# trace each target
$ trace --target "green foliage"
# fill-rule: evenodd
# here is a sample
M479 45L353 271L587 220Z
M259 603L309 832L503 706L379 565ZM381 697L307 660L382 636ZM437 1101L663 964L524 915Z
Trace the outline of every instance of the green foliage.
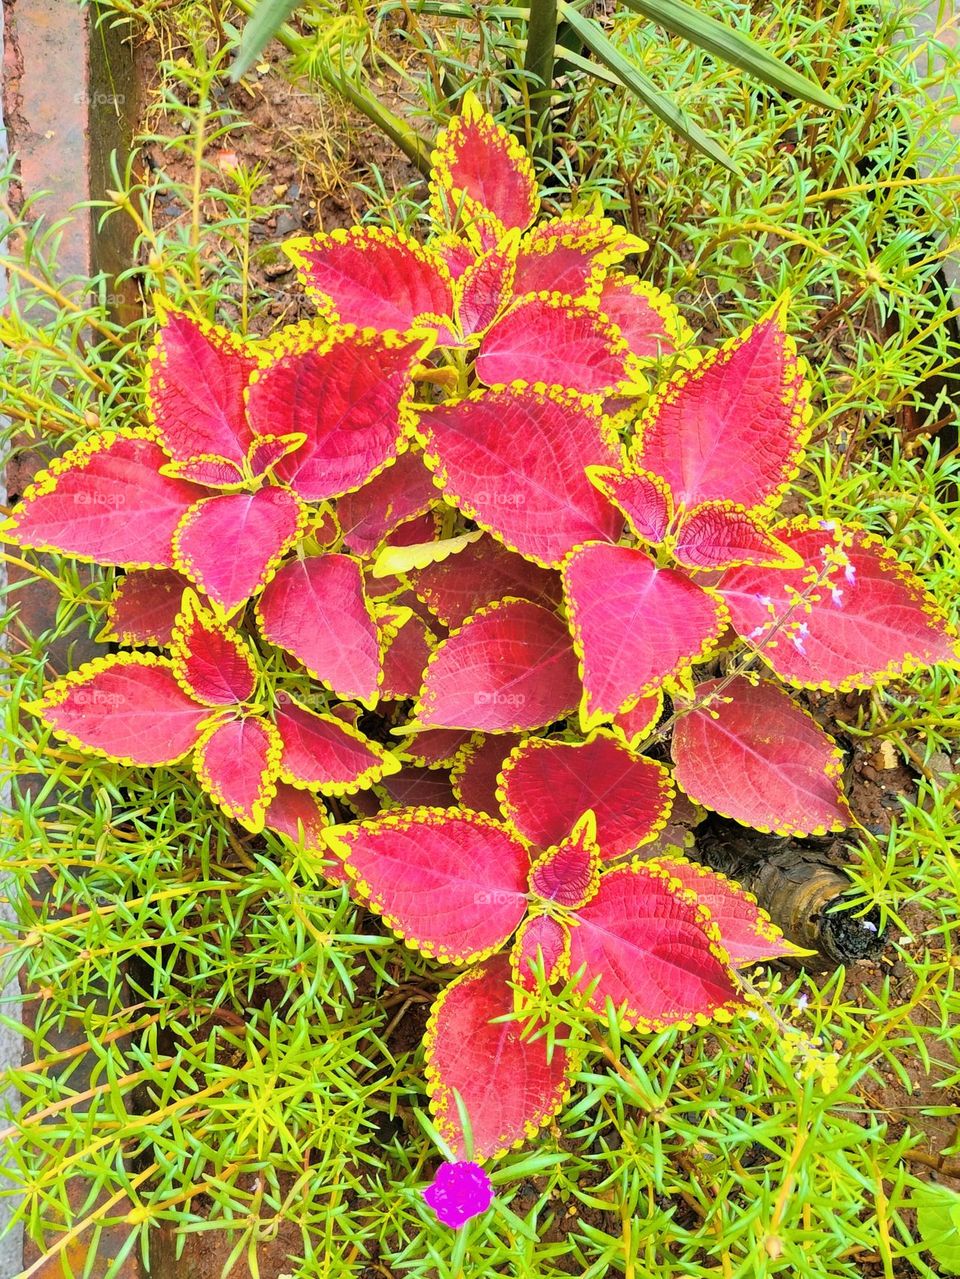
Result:
M277 33L297 6L297 0L260 0L244 29L239 51L230 72L232 80L237 80L248 71L269 42Z
M608 1274L756 1279L801 1273L819 1279L938 1273L911 1227L920 1192L910 1159L960 1083L960 1035L956 1022L960 864L954 842L960 685L956 672L913 678L840 711L850 741L890 742L919 774L916 796L891 807L892 829L859 847L852 870L863 901L879 901L894 931L897 965L877 974L768 975L756 984L764 1002L753 1025L620 1039L614 1026L600 1027L567 1112L539 1145L496 1164L497 1208L456 1235L438 1227L419 1197L437 1155L424 1120L419 1016L439 985L433 966L379 936L340 890L320 885L278 839L241 836L172 772L136 775L39 744L20 704L69 663L71 646L101 629L110 582L66 562L9 556L10 567L46 581L60 594L55 627L37 636L17 613L22 587L12 582L4 599L8 688L3 738L13 786L2 863L19 919L5 958L29 988L30 1060L19 1073L12 1160L28 1229L56 1252L73 1226L89 1241L109 1221L129 1226L131 1245L149 1254L162 1227L176 1227L179 1248L225 1224L240 1258L292 1223L297 1279L344 1279L368 1266L407 1276ZM632 100L579 87L552 168L551 189L588 205L596 198L651 243L642 271L676 296L696 329L731 333L789 286L815 377L816 445L800 485L815 513L860 518L924 571L944 607L958 611L957 447L928 434L951 414L959 361L950 300L942 285L943 225L957 227L960 181L933 162L940 123L918 87L927 62L899 27L909 14L857 0L842 11L781 5L770 41L810 75L833 68L832 88L849 110L829 118L772 99L697 51L651 38L646 22L622 20L615 42L729 143L750 182L732 182L719 165L679 149L670 131ZM115 282L59 279L56 229L33 222L29 207L4 230L12 300L0 323L0 383L13 428L6 455L67 444L96 419L106 428L126 425L137 403L137 360L147 328L110 319ZM211 140L240 125L210 94L227 61L198 40L190 68L165 62L166 110L177 113L195 180L117 174L117 198L97 216L135 218L138 241L131 283L186 304L200 296L204 313L256 331L271 297L250 279L251 222L265 219L272 198L265 174L241 166L225 179L207 155ZM511 50L499 22L417 22L406 25L426 115L444 117L444 75L474 74L483 95L520 119L525 97L503 75ZM423 192L372 168L363 181L373 215L416 227ZM152 212L158 193L175 194L191 216L159 228ZM78 1217L64 1194L67 1176L80 1176L89 1195ZM65 1027L87 1037L85 1053L60 1048ZM733 22L750 27L748 6L729 5ZM934 75L947 85L957 77L956 61ZM941 1137L943 1155L956 1158L957 1138Z
M960 1273L960 1194L944 1186L926 1185L916 1193L918 1232L922 1241L945 1271L952 1274Z
M580 7L555 0L531 0L528 8L503 4L487 15L503 24L516 54L516 70L526 74L532 108L528 125L551 133L550 109L557 95L553 84L555 61L564 64L566 82L584 74L625 87L681 136L706 154L737 171L729 156L690 119L672 95L662 92L644 73L637 61L625 58L611 44L598 21L581 13ZM625 0L626 6L667 31L748 72L776 91L833 109L841 105L836 98L822 90L818 83L793 69L750 36L679 0ZM235 80L248 70L272 37L281 39L293 52L304 44L285 25L297 6L296 0L242 0L241 7L250 15L231 74ZM381 6L386 13L400 6L407 12L473 19L473 7L444 0L419 0L412 6L403 1ZM324 78L336 88L328 73Z

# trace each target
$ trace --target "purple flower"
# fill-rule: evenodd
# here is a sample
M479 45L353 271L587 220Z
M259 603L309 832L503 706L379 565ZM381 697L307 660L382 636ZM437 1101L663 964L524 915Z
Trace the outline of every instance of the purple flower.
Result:
M480 1166L472 1162L451 1162L440 1165L433 1182L423 1193L426 1201L442 1223L455 1229L462 1227L467 1221L488 1209L494 1196L490 1178Z

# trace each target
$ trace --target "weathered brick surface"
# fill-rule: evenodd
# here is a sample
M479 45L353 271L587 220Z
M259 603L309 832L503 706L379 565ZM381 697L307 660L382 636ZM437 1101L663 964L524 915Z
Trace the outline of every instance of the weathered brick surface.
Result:
M10 148L18 160L21 198L42 195L33 206L34 216L42 215L47 225L65 218L75 204L103 194L110 150L121 145L133 104L126 87L133 83L130 53L107 33L90 29L90 10L65 0L7 0L4 9L3 107L10 136ZM0 1254L0 1279L11 1279L20 1272L44 1279L90 1272L92 1279L102 1276L128 1236L127 1229L105 1230L96 1242L94 1269L85 1272L92 1235L85 1232L60 1251L50 1239L47 1254L27 1242L15 1265L12 1249ZM65 223L58 258L61 276L84 279L97 269L117 270L129 261L128 244L112 239L100 243L94 236L93 215L82 212ZM51 628L59 597L49 584L39 580L17 591L20 621L36 634ZM69 644L54 645L49 656L51 670L62 670L92 654L93 646L72 636ZM38 454L24 452L8 470L5 487L11 496L21 493L41 460ZM67 1188L79 1220L91 1212L84 1185L78 1180ZM84 1041L68 1026L60 1036L59 1047L71 1047ZM125 1263L118 1279L140 1279L135 1257ZM88 1074L81 1068L71 1075L71 1087L83 1089ZM114 1205L110 1215L122 1214L124 1205Z

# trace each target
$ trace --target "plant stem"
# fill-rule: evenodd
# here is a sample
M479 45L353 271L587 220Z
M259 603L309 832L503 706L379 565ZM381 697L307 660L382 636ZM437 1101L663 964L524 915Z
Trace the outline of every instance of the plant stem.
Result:
M529 128L531 135L539 139L538 149L542 155L548 152L551 144L550 111L553 94L554 62L558 23L557 0L531 0L523 69L538 82L530 90Z
M429 174L431 165L429 144L399 116L392 112L368 90L352 82L344 71L339 73L330 65L321 68L320 75L324 82L342 98L367 117L404 152L423 174ZM291 52L299 53L305 43L288 24L283 24L273 36ZM249 18L254 6L252 0L233 0L236 6Z

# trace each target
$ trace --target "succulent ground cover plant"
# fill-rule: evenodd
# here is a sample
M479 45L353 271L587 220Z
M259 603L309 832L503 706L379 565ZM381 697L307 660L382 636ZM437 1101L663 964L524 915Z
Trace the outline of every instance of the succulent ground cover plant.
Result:
M435 152L431 234L424 245L391 228L365 227L298 240L288 246L319 316L258 341L240 339L200 317L163 305L145 376L144 423L84 441L38 478L6 525L10 541L123 569L105 636L123 647L53 683L33 709L68 744L129 766L179 768L187 758L211 799L252 833L268 825L292 839L422 953L465 970L437 999L427 1040L430 1088L438 1129L453 1152L486 1158L532 1136L563 1102L575 1064L575 1047L523 1032L514 993L560 983L572 1001L639 1030L732 1016L748 1000L736 968L789 949L749 897L719 876L676 858L651 855L678 785L693 801L752 827L796 835L841 830L854 822L840 787L841 752L796 698L806 688L865 689L919 667L957 660L957 641L919 580L878 541L851 525L778 516L809 436L806 382L781 304L723 347L701 354L669 299L622 268L641 242L601 216L577 210L541 223L534 169L516 143L469 97ZM341 798L365 821L345 822Z

